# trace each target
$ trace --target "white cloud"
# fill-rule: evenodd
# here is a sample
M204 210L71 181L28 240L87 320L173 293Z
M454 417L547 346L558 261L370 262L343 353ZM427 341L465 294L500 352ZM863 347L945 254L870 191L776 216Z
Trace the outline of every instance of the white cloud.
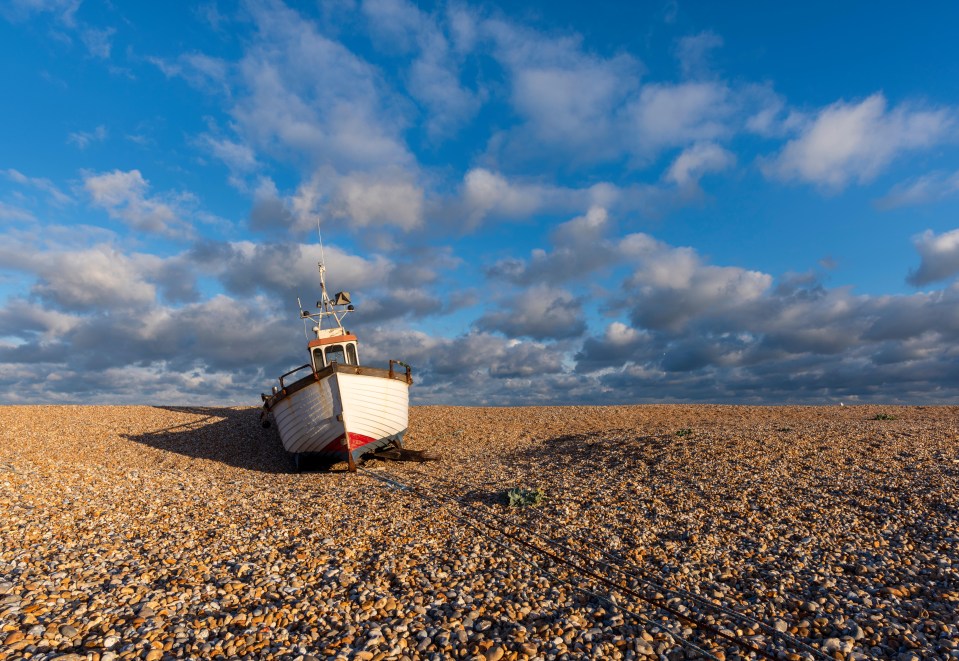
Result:
M549 286L527 287L511 298L507 292L475 322L478 330L455 338L404 329L395 322L362 333L364 362L378 364L397 355L415 364L418 400L499 404L616 401L681 398L715 401L809 401L854 392L864 399L889 399L890 391L883 383L896 383L895 398L915 401L954 396L959 357L953 348L959 340L959 283L941 291L904 296L854 296L849 289L825 289L812 278L797 278L787 287L768 287L770 276L738 267L708 265L693 249L668 246L645 234L607 241L632 256L635 270L618 305L629 313L631 324L617 319L584 343L575 360L579 374L569 373L568 362L582 332L581 295ZM268 386L271 377L301 362L302 335L291 311L292 295L315 291L318 246L238 244L209 244L173 258L121 253L109 245L71 252L37 252L4 246L0 263L35 274L34 301L13 297L0 307L0 380L4 392L30 393L33 401L105 401L128 395L116 389L117 378L134 374L145 379L140 401L189 399L199 392L212 403L250 398ZM360 293L397 281L397 264L328 247L326 254L335 289L359 287ZM217 295L176 307L158 304L158 292L189 265L199 265L237 296ZM610 220L598 208L557 228L553 238L558 245L604 237ZM30 377L62 361L70 356L63 381L31 385ZM370 300L369 313L395 317L389 297ZM947 253L959 240L948 234L928 238ZM424 311L431 301L418 289L409 296L413 306ZM517 337L539 338L544 341L518 341ZM184 381L183 373L202 375Z
M368 173L356 172L343 177L330 168L320 168L310 180L301 183L293 195L282 198L271 180L262 178L256 190L254 207L251 213L251 225L256 229L284 227L295 233L304 233L315 229L318 221L333 221L356 233L360 233L371 227L394 227L404 231L410 231L423 225L425 213L424 192L407 172L397 168Z
M109 58L112 45L111 39L116 32L115 28L109 27L97 28L77 19L76 14L83 0L9 0L0 4L0 15L13 22L23 22L45 14L50 16L65 32L54 32L54 37L71 44L71 39L66 32L76 34L91 55L103 59Z
M274 181L267 177L261 177L254 191L254 197L249 219L251 229L261 231L274 231L278 229L290 229L296 227L297 219L288 207L286 203L281 197Z
M610 62L587 59L568 68L562 64L553 65L527 66L515 70L513 81L513 100L518 110L528 118L527 130L543 143L555 145L566 142L570 152L601 159L613 157L618 147L612 143L617 127L615 122L616 112L625 97L624 79L629 80L627 70L632 66L631 62Z
M776 157L765 164L764 171L769 177L810 182L832 190L842 189L852 181L868 182L882 171L896 158L909 151L932 147L949 134L954 124L953 116L946 110L924 110L903 105L888 110L884 95L877 93L857 103L837 102L821 110L801 131L800 135L788 143Z
M788 278L774 289L770 275L737 267L708 265L692 248L678 248L647 240L644 251L637 251L638 270L625 284L620 304L629 314L631 323L612 322L601 336L587 338L576 358L578 372L598 380L598 385L620 393L624 387L637 396L645 390L665 388L684 398L768 401L774 392L773 399L806 400L817 397L856 394L865 399L891 395L883 384L896 383L894 398L909 399L929 390L930 381L943 385L955 377L959 365L951 338L959 338L959 316L953 307L959 298L959 283L942 291L904 296L855 296L849 287L826 289L814 277ZM951 255L959 237L925 237Z
M2 172L11 180L21 185L34 187L48 194L56 204L64 204L72 202L72 198L65 194L47 178L30 177L14 169L8 169Z
M387 51L408 53L417 49L417 41L423 32L431 28L431 17L416 6L404 0L363 0L361 9L373 32L377 39L377 47Z
M583 132L602 135L607 130L612 113L623 94L620 68L627 69L629 65L607 62L586 60L572 69L561 66L526 67L516 71L514 82L514 100L519 109L529 116L538 131L549 139L557 139L564 134L578 141Z
M236 170L245 172L254 169L257 165L254 152L246 145L230 141L226 139L218 140L208 136L207 143L216 157L222 160L231 168Z
M113 172L98 174L87 173L84 178L84 186L95 204L107 210L110 216L122 220L134 229L171 236L189 234L189 228L182 220L178 211L170 204L147 196L149 185L138 170L126 171L114 170Z
M331 288L354 290L369 290L387 283L394 266L389 260L379 255L361 256L350 253L334 245L327 245L322 252L318 244L273 243L263 244L242 241L223 244L201 244L189 254L204 272L214 276L221 281L228 291L242 296L259 292L290 300L303 294L307 302L310 293L319 290L318 264L324 256Z
M82 41L87 48L91 55L104 59L109 58L112 46L111 40L116 31L113 27L103 28L95 28L86 26L81 28L79 32Z
M202 91L223 93L227 97L231 96L228 84L231 65L225 60L197 52L183 53L173 60L152 56L145 58L156 66L168 78L180 77L192 86Z
M107 246L86 251L63 253L44 265L40 272L42 282L34 289L38 294L55 302L68 309L95 307L102 310L124 305L150 305L156 301L156 287L144 280L136 262Z
M650 159L664 149L702 141L712 141L731 135L733 131L729 121L734 110L729 90L725 85L711 82L690 82L675 85L663 84L652 84L644 86L637 100L631 103L627 111L630 131L623 136L632 143L633 153L640 159Z
M0 201L0 220L29 221L35 221L36 217L30 212L24 209L10 205Z
M476 47L479 36L479 18L472 9L464 5L451 5L446 8L450 40L455 51L462 54L472 52Z
M69 133L66 143L76 145L80 150L85 149L91 144L95 142L102 142L108 137L108 132L105 126L99 125L93 131L87 132L81 131Z
M608 343L613 346L625 346L632 345L642 337L642 333L631 327L621 322L617 321L609 324L605 331L605 338Z
M482 94L469 89L461 83L456 66L450 63L447 41L437 31L425 38L422 53L411 65L408 84L411 94L428 109L426 124L428 134L435 139L453 134L475 116L482 103Z
M418 53L409 66L406 83L410 94L426 108L428 114L425 122L428 135L435 139L453 134L476 114L481 104L481 94L466 87L461 81L459 59L444 32L443 26L437 16L427 14L411 3L404 0L364 0L362 10L373 30L377 46L382 49L405 54L414 51Z
M0 308L0 335L18 335L24 339L27 334L39 333L41 342L48 342L63 338L80 323L80 319L74 315L45 307L38 306L21 299L14 298L9 300L4 308Z
M910 272L907 281L914 286L920 286L945 279L959 273L959 229L937 235L928 230L912 239L916 248L921 260L919 268Z
M236 373L242 369L258 369L282 359L290 354L295 347L293 340L299 329L276 314L263 298L259 297L248 300L236 299L223 295L216 295L206 300L177 308L164 308L157 310L155 316L133 325L138 346L145 347L147 356L170 361L172 370L176 370L178 365L205 364L215 369L228 369ZM180 356L183 347L190 347L191 351L186 355ZM276 342L280 337L286 342Z
M512 258L498 261L486 270L487 275L522 285L529 285L535 283L551 284L584 278L596 270L617 264L622 258L619 246L607 237L611 225L606 208L593 206L587 213L560 224L550 234L555 248L550 252L540 249L534 249L527 260Z
M665 262L662 268L668 273L669 267L668 247L647 234L633 233L615 238L611 236L614 226L605 208L593 206L583 215L558 225L551 234L553 249L549 251L537 248L532 250L528 259L507 258L499 261L486 269L487 275L520 285L551 284L573 280L582 280L594 272L611 269L624 264L644 263L655 270L660 262ZM693 254L690 249L676 249L678 255Z
M257 169L258 165L255 152L246 144L204 133L199 139L199 144L215 157L224 163L230 171L233 182L242 188L239 176L247 174Z
M171 402L252 403L258 389L267 389L270 377L291 367L298 358L293 350L298 330L296 324L284 323L267 301L260 298L247 300L217 296L205 301L176 308L156 306L149 309L117 307L112 314L54 315L29 302L17 301L0 310L0 332L13 330L25 343L0 347L0 380L16 386L17 396L28 394L27 401L131 401L139 403ZM16 366L29 366L32 377L16 375ZM60 379L37 379L36 375L54 370ZM11 325L13 312L21 318L19 328ZM132 395L128 383L137 383Z
M618 139L618 117L625 103L637 88L642 66L629 54L604 58L585 52L579 37L546 35L500 20L488 20L480 23L481 34L494 42L494 55L509 72L512 104L525 121L524 125L507 136L507 156L521 159L533 147L561 153L578 162L592 162L618 158L623 148Z
M36 15L46 13L53 14L63 25L72 26L76 25L75 14L80 5L82 0L10 0L0 5L0 13L9 20L18 22L29 19Z
M556 226L551 235L554 244L570 248L584 247L592 244L599 243L609 228L610 220L606 208L595 206L590 208L586 214L572 219Z
M771 287L772 277L767 274L738 267L722 267L705 264L693 249L685 247L675 248L645 237L632 241L638 266L626 283L627 295L636 322L648 328L661 329L679 329L698 317L730 312L760 299Z
M33 294L61 308L69 310L106 310L129 306L144 307L156 301L156 287L145 279L144 266L156 262L159 258L143 255L128 256L107 245L99 245L86 250L74 251L25 251L21 247L5 250L2 256L5 266L35 274L38 280L31 290Z
M361 174L355 174L343 178L338 181L330 203L329 211L333 217L347 220L353 227L362 228L389 225L408 231L423 225L424 191L407 177L394 176L389 178L384 178Z
M215 0L209 2L200 4L194 7L194 13L199 19L207 24L215 31L220 32L229 19L220 12Z
M536 377L537 384L542 384L549 376L563 372L561 359L565 352L554 344L515 340L488 333L472 332L451 338L395 328L384 328L365 335L364 362L382 363L395 355L395 347L404 347L406 360L414 366L414 377L419 379L415 395L423 401L446 402L476 401L484 403L515 404L518 397L526 401L533 401L544 395L544 401L550 401L548 393L555 385L545 387L546 393L534 393L535 385L526 386L521 393L511 393L504 391L510 379Z
M649 208L651 198L656 196L649 186L635 186L621 188L603 182L582 188L570 188L519 179L510 179L502 174L480 167L468 170L458 193L458 198L447 202L440 213L455 221L457 227L475 228L486 219L520 221L542 213L558 213L579 212L585 209L614 207L626 209Z
M723 38L711 31L705 31L698 34L684 37L679 40L676 50L683 76L688 78L693 77L702 77L710 73L710 65L709 58L711 51L720 48L723 44Z
M959 172L949 173L937 172L924 175L912 180L897 185L878 201L879 208L886 209L931 203L959 193Z
M758 85L754 84L745 86L742 91L744 106L747 112L744 124L744 130L766 138L781 138L793 135L809 122L808 117L798 110L788 107L785 99L774 91L769 85Z
M763 90L760 94L761 98L757 109L746 119L745 127L748 131L763 136L775 136L781 134L781 120L785 107L785 102L781 97L770 90Z
M479 318L476 323L477 328L486 331L498 331L512 338L524 336L539 340L571 338L581 335L586 329L580 302L569 292L543 285L526 288L516 296L503 297L500 305Z
M700 178L706 173L722 171L734 165L736 160L734 154L714 143L698 143L684 150L673 162L666 175L666 179L672 181L680 186L697 185Z
M504 176L482 168L476 168L467 172L464 178L462 193L462 198L468 210L468 225L475 226L486 216L500 216L527 217L542 208L549 193L549 188L536 185L521 185L511 184Z
M407 126L408 109L401 98L392 95L376 68L339 43L321 34L310 20L276 1L248 6L256 27L256 36L238 66L240 89L231 112L236 121L236 128L246 144L274 155L284 162L304 160L311 171L327 165L340 172L375 169L396 165L409 166L415 160L403 141L402 132Z

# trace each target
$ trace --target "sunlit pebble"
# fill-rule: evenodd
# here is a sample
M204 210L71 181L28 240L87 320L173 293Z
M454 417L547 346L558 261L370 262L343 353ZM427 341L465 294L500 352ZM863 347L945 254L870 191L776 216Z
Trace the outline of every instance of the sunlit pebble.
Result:
M293 474L274 434L258 427L258 410L133 407L8 407L0 409L0 656L45 659L298 658L561 658L683 658L683 648L674 635L556 580L496 544L493 532L474 530L453 516L461 507L430 503L368 477L342 471ZM959 408L842 406L838 409L687 406L508 409L415 408L408 445L440 454L442 462L423 464L368 462L367 469L466 497L468 503L597 555L577 539L581 537L651 573L656 580L759 618L775 631L792 633L836 658L959 659ZM540 487L548 498L535 512L503 506L500 493L513 486ZM728 642L673 620L670 629L724 659L737 657ZM625 592L574 579L646 619L661 615ZM773 634L711 612L712 623L764 646ZM701 605L660 592L671 606L695 618L706 613ZM541 559L542 566L563 577L568 572ZM880 412L896 419L872 420Z

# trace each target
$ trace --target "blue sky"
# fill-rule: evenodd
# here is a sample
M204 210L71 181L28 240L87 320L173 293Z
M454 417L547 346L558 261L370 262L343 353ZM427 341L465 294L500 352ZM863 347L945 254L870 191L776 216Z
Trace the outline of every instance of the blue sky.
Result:
M959 374L959 59L952 55L959 6L935 2L912 14L897 3L748 4L734 9L714 3L410 3L397 0L123 5L76 0L14 0L0 3L0 237L0 402L255 404L277 374L304 362L303 334L294 302L316 300L317 220L322 223L330 285L353 292L363 363L405 358L417 370L416 403L521 404L692 401L758 403L955 402Z

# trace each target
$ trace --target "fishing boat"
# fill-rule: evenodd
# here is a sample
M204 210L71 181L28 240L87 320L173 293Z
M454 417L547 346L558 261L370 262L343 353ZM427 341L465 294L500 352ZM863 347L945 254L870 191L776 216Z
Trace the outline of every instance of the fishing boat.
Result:
M355 471L357 459L370 452L394 449L403 451L403 438L408 428L409 388L413 383L410 366L398 360L390 360L388 369L361 365L357 336L343 326L343 319L355 310L349 292L336 292L331 299L327 292L324 263L319 262L321 296L316 311L305 310L300 303L300 316L306 332L309 362L280 376L271 393L261 395L263 402L261 421L266 428L274 421L285 450L292 454L297 472L307 457L315 457L329 462L346 461L350 471Z

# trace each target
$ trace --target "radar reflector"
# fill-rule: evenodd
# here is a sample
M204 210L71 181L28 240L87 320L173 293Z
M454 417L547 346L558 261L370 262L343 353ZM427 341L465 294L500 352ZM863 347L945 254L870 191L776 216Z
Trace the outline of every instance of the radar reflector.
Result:
M351 300L349 292L341 292L343 291L335 293L333 304L336 305L347 305L351 303Z

